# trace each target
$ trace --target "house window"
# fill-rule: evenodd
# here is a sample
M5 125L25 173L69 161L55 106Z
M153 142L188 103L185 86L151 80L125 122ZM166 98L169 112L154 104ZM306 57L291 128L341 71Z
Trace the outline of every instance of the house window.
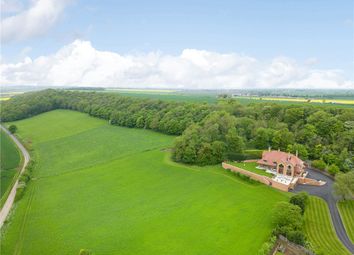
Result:
M292 169L291 165L288 165L286 175L291 176L292 174Z

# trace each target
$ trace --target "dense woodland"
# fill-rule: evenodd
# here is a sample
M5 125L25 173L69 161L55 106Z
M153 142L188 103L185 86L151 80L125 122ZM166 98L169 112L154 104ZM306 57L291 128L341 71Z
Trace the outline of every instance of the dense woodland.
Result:
M344 172L354 169L354 109L347 108L325 107L310 105L284 105L272 103L241 105L236 100L228 99L220 99L217 104L173 102L149 99L134 98L112 93L49 90L27 93L14 97L10 100L1 102L1 121L6 122L27 118L54 109L70 109L86 113L90 115L108 120L113 125L149 129L171 135L178 135L175 142L172 155L175 161L201 165L218 163L228 158L233 159L243 154L246 149L266 149L270 147L294 153L298 150L300 158L312 160L314 166L321 169L326 169L333 174L340 170Z

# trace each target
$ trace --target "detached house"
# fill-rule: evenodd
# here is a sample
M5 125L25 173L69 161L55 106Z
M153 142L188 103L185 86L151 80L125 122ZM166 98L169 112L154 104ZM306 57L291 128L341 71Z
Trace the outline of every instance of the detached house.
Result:
M294 177L302 176L305 168L304 162L296 155L280 151L272 151L264 151L262 155L262 159L259 159L257 162L260 168L267 169L275 171L279 174Z

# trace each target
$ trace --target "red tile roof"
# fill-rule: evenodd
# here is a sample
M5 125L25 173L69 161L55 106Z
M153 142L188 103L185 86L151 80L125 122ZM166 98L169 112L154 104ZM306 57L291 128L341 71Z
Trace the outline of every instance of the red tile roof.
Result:
M267 165L276 165L272 162L275 162L289 164L289 163L293 165L294 166L298 165L301 166L303 165L303 161L299 158L296 156L292 154L280 151L264 151L262 155L262 159L258 160L257 163Z

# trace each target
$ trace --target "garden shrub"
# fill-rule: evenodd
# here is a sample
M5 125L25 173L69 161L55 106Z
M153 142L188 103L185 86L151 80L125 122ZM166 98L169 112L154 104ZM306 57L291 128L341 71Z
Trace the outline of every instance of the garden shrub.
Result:
M291 204L299 206L301 208L301 212L303 216L309 197L307 192L301 192L295 195L290 198L290 202Z
M253 159L258 159L262 157L262 152L264 151L258 150L247 150L243 152L245 153L229 153L227 154L227 158L230 160L237 161L241 161Z
M246 155L242 153L228 153L227 157L229 160L236 161L243 161L247 159Z
M302 245L306 245L306 240L305 236L302 231L303 221L301 212L302 212L301 208L297 205L291 203L285 202L279 202L276 206L273 213L273 222L275 226L273 233L275 236L281 235L285 236L288 240L297 244ZM303 201L307 200L303 198L295 201ZM302 193L301 196L306 197Z
M294 230L296 231L290 231L286 233L286 238L290 241L294 243L298 244L302 246L305 246L306 242L306 240L305 236L303 232L298 230Z
M312 164L312 167L322 170L325 170L326 168L326 163L322 160L313 160L311 166Z
M335 175L340 171L339 167L334 164L331 165L327 168L329 169L327 169L330 174L334 176Z

